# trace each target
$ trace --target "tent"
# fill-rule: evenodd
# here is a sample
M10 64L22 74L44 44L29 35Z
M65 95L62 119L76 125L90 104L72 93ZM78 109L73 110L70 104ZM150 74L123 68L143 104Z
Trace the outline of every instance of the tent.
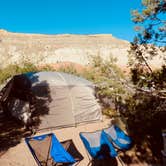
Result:
M96 121L102 118L100 106L97 101L94 94L94 84L87 80L86 79L69 74L60 72L36 72L32 73L27 73L20 75L14 76L5 87L1 92L3 94L1 98L1 103L6 103L6 107L10 108L10 112L22 112L22 119L26 120L28 118L24 116L27 109L32 110L34 111L29 111L28 110L29 114L25 116L31 116L37 119L38 125L38 129L55 128L60 127L64 127L76 125L82 123ZM10 98L12 98L12 103L10 99ZM33 101L35 97L35 102Z

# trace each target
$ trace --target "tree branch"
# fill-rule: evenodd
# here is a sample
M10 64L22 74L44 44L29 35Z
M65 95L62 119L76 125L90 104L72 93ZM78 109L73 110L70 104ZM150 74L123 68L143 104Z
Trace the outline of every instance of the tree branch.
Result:
M166 44L166 41L154 40L154 42L157 42L161 43Z

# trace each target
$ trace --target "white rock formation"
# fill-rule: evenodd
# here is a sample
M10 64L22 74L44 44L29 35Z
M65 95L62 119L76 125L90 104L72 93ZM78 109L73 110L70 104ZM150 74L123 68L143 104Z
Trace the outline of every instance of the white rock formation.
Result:
M52 35L30 34L25 34L11 33L0 29L0 68L4 68L6 66L10 64L21 64L25 61L30 62L34 64L52 64L58 62L72 62L80 64L85 65L89 63L89 56L93 55L99 55L106 59L111 55L117 58L117 64L121 67L126 67L128 60L128 54L127 50L129 49L129 42L122 40L116 38L109 34L93 35L72 35L68 34L64 35ZM159 62L159 58L153 62L153 66L158 66Z

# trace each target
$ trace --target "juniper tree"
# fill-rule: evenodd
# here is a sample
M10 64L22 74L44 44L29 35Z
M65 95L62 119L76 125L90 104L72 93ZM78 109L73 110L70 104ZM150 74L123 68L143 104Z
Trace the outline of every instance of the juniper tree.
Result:
M163 71L165 71L166 57L166 0L142 0L142 8L139 10L133 10L132 13L132 21L136 24L135 29L137 31L137 35L136 36L131 44L130 51L129 51L131 59L132 70L133 74L134 83L138 82L142 77L145 81L147 86L151 86L155 83L153 79L155 78L154 73L151 66L149 65L148 61L153 59L156 56L161 57L163 66L160 69L157 74L158 75L163 74L162 70ZM147 80L151 84L147 83Z

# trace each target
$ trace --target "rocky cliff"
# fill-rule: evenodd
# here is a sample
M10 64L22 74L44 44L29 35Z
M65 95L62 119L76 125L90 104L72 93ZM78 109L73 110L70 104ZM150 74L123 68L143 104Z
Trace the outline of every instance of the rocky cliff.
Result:
M107 58L111 55L118 59L117 64L121 67L126 67L128 58L127 57L127 51L129 48L129 42L122 40L116 38L109 34L89 35L74 35L70 34L58 35L52 35L32 34L28 34L14 33L8 32L4 30L0 30L0 69L10 64L21 64L26 61L30 62L34 64L52 64L58 62L72 62L80 64L85 65L89 63L89 57L92 55L99 55L103 57L103 58Z

